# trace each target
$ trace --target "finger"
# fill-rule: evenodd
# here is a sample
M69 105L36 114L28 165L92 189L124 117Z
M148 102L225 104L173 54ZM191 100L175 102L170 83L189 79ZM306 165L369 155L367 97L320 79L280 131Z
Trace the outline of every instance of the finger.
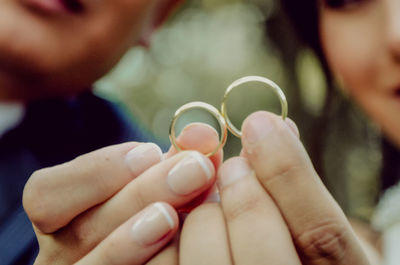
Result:
M215 170L210 160L196 151L185 151L153 166L127 185L105 203L98 206L84 213L70 223L68 227L68 232L61 235L70 238L72 234L77 242L81 243L80 250L84 251L95 246L117 227L149 204L159 201L164 201L176 208L186 204L210 188L215 183Z
M218 186L220 190L221 198L221 204L227 225L233 259L235 265L260 264L301 264L288 229L278 209L271 198L262 188L245 158L236 157L228 160L221 166L218 177Z
M145 264L147 265L178 265L179 263L179 239L180 235L178 230L173 239L170 243L154 256Z
M287 117L284 121L288 126L292 133L294 133L295 136L299 138L300 137L300 133L298 128L294 121L292 119L288 118Z
M242 142L246 155L260 182L276 203L289 227L293 238L304 259L307 264L367 264L360 247L342 211L326 189L314 169L307 154L297 136L293 134L288 125L279 117L273 114L265 112L258 112L249 116L244 122Z
M185 150L195 150L203 154L206 154L211 152L218 146L219 142L219 137L217 131L211 126L207 124L203 123L191 123L184 128L181 133L177 139L177 144ZM217 170L222 162L223 156L223 152L222 147L217 153L210 157L210 158ZM170 157L174 155L179 152L172 145L165 157Z
M124 144L107 147L79 157L67 163L57 166L37 171L31 177L25 187L23 198L24 207L34 225L43 233L51 233L66 225L74 218L81 213L94 206L106 200L147 169L153 165L161 161L162 155L160 148L154 144L128 143Z
M119 227L112 233L93 250L75 265L137 265L142 264L154 255L171 240L178 229L178 218L177 214L173 208L167 204L158 202L149 206Z
M184 128L181 133L177 139L177 143L185 150L195 150L201 153L206 154L211 152L218 146L219 142L219 137L217 131L211 126L205 123L191 123ZM179 212L184 213L188 213L197 206L204 202L209 195L211 190L208 191L187 204L187 205L180 207ZM210 159L214 165L216 172L223 160L223 149L221 148L217 153L210 157ZM166 155L166 157L170 157L178 153L174 146L172 146Z
M182 230L180 242L180 251L179 264L184 265L229 265L233 264L230 257L229 244L222 211L220 207L217 203L206 203L196 208L189 214L184 223Z
M296 125L293 120L289 119L291 118L287 118L286 117L285 122L289 127L289 128L295 136L299 138L300 137L300 133ZM246 159L246 150L242 148L240 154L241 157L245 157Z

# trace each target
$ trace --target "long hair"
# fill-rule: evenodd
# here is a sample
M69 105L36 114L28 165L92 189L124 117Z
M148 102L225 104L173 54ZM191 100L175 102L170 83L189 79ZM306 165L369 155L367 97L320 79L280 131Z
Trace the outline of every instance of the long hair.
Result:
M290 21L289 26L297 36L297 43L298 48L293 50L293 43L289 53L284 41L277 41L278 45L282 49L282 53L285 58L287 68L292 68L296 66L290 62L297 60L298 53L305 48L310 48L318 58L325 77L327 93L323 103L323 107L320 113L317 117L312 117L308 116L312 121L307 132L307 139L305 141L308 151L315 168L322 180L338 201L344 210L348 209L349 200L346 186L348 186L344 176L333 179L325 165L324 160L328 145L328 136L332 125L336 119L338 109L345 105L343 96L339 92L335 85L334 79L322 49L319 31L319 9L317 0L296 1L294 0L280 0L280 4L282 8L280 13L283 15L283 21L276 22L275 24ZM270 36L276 36L278 32L270 32ZM267 21L267 30L274 27L269 27ZM292 76L288 78L296 78ZM300 121L302 117L298 117Z
M310 155L314 161L317 170L322 176L323 181L324 171L320 158L324 151L324 144L325 140L323 135L326 135L330 121L334 120L334 104L343 97L338 93L334 83L334 79L327 62L321 44L319 24L319 8L318 0L294 1L296 0L280 0L280 2L283 12L303 45L312 49L321 62L322 69L326 77L327 83L328 93L325 100L323 112L314 127L313 137L314 141L310 143ZM381 187L381 192L392 186L400 180L400 167L396 166L400 160L400 151L383 138L382 150L383 160L383 166L380 177Z
M322 49L319 31L319 16L317 0L296 1L292 0L281 0L281 5L285 15L285 18L288 19L302 46L311 48L319 59L321 67L326 79L327 84L327 93L321 114L315 121L313 127L313 132L310 137L309 148L310 155L314 163L315 168L323 180L326 174L323 165L323 157L326 138L325 138L333 111L334 105L340 96L338 94L334 84L334 79L327 62Z
M320 43L319 30L319 18L318 5L316 0L297 1L291 0L281 0L281 4L284 10L287 15L300 39L302 40L314 50L318 56L323 56L322 51Z

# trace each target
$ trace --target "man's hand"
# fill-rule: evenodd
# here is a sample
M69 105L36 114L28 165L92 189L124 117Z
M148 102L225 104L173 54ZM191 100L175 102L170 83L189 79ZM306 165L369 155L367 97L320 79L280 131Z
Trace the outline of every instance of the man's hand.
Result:
M221 163L222 153L220 152L210 159L195 151L187 151L176 154L176 150L171 149L165 156L155 144L134 142L104 148L79 157L70 162L50 168L39 170L32 175L25 188L23 199L25 209L33 224L41 249L35 264L100 264L144 264L172 239L180 226L176 210L206 192L215 182L215 167ZM185 148L207 152L217 144L218 138L214 131L206 126L197 124L186 128L178 140L179 144Z

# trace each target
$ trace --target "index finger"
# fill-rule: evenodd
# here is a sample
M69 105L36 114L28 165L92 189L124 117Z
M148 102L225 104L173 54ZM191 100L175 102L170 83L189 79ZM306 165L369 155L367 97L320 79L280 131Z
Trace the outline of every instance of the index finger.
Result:
M242 140L244 152L265 190L271 195L281 212L288 225L295 243L306 264L369 264L343 212L325 187L315 171L309 158L297 135L292 132L288 124L279 117L273 114L265 112L258 112L249 116L243 124L243 135Z
M185 150L195 150L203 154L206 154L214 150L219 143L219 139L218 132L211 126L205 123L196 122L188 124L182 131L177 139L177 143ZM186 205L182 207L180 207L179 212L182 213L187 213L189 212L198 205L205 201L210 194L213 194L213 190L212 188ZM216 173L222 163L223 157L223 152L222 148L213 155L209 157L215 168ZM168 158L178 153L174 146L171 146L169 150L165 155L167 159ZM217 196L219 200L219 195L217 195Z
M30 219L41 232L46 233L51 233L65 226L78 215L94 206L107 200L151 166L160 162L162 158L162 153L160 148L154 144L148 143L144 144L135 142L121 144L107 147L80 156L69 162L49 168L39 170L32 175L26 185L23 196L23 201L24 207Z

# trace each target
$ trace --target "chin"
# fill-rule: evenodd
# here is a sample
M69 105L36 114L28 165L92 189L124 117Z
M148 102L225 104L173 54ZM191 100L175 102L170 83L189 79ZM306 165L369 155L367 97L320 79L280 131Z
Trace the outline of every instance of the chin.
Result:
M102 62L100 57L96 60L87 56L88 52L77 52L70 47L64 47L55 45L41 46L39 42L26 42L19 45L10 45L2 46L0 38L0 100L11 100L26 101L49 97L68 96L76 94L91 88L94 82L107 72L111 68L113 64L106 65Z
M131 45L131 38L129 34L113 33L112 29L116 27L116 23L111 23L107 19L99 20L79 16L55 17L39 16L23 7L14 0L0 1L0 100L7 98L22 100L29 100L39 98L55 96L66 96L79 93L92 87L93 83L109 71L119 60Z
M86 82L74 82L62 80L57 81L57 79L52 80L46 79L45 81L30 79L26 79L13 75L8 75L0 72L0 101L12 101L25 102L54 97L66 97L75 95L91 89L91 85Z
M101 76L97 74L91 69L84 69L76 67L72 64L65 63L53 60L45 61L41 56L35 57L33 56L20 58L19 55L12 57L10 52L8 60L0 60L0 100L11 100L26 101L49 97L68 96L79 93L90 88L93 83Z

